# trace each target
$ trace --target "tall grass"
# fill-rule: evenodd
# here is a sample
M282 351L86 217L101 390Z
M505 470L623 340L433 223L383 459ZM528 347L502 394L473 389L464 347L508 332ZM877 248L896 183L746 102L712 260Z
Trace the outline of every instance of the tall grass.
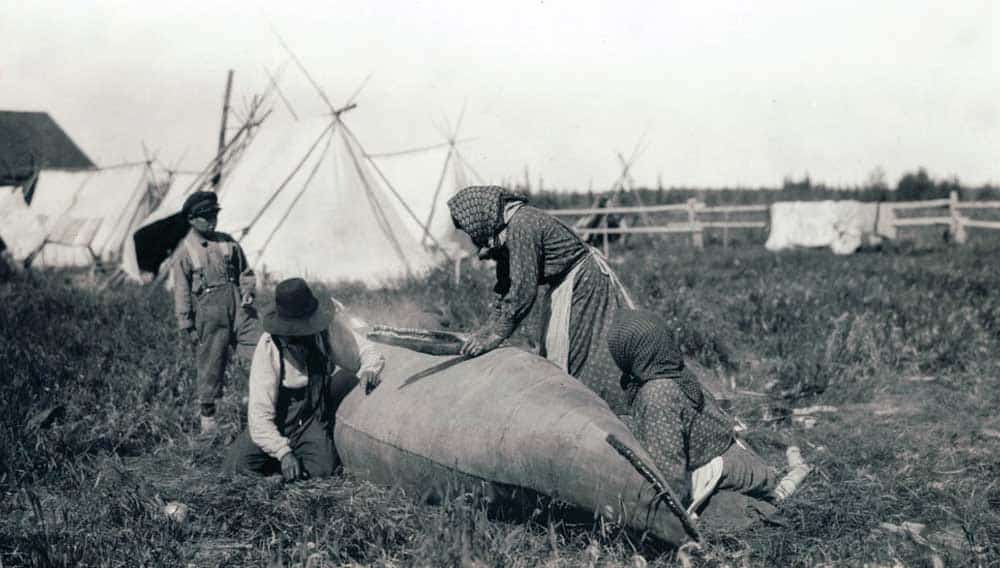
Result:
M925 564L935 555L952 565L988 564L1000 557L1000 446L990 432L1000 430L997 351L1000 310L996 250L988 247L941 248L919 252L883 251L838 258L825 252L770 253L749 247L700 254L683 247L623 246L615 267L642 304L667 316L679 330L686 355L728 376L739 390L767 394L735 399L733 409L755 427L751 438L767 458L779 463L784 446L795 442L818 469L784 508L786 527L761 527L743 535L713 534L694 560L703 565ZM242 427L245 370L234 368L220 416L225 436L211 443L197 439L192 356L176 346L171 301L162 291L131 287L105 292L71 286L68 273L37 273L0 281L0 561L4 565L341 565L630 565L638 551L655 564L669 565L675 558L594 521L574 524L540 509L528 521L505 518L471 495L454 495L435 507L420 504L418 497L344 476L289 485L251 477L222 475L219 466L226 442ZM445 269L389 292L348 284L330 287L332 293L369 321L468 330L484 322L493 276L487 268L466 270L458 288ZM815 429L764 419L764 409L819 403L837 405L839 413L820 415ZM886 533L880 523L927 523L924 542ZM184 522L171 521L161 510L167 501L183 501L191 510ZM534 340L529 323L516 340L527 345Z

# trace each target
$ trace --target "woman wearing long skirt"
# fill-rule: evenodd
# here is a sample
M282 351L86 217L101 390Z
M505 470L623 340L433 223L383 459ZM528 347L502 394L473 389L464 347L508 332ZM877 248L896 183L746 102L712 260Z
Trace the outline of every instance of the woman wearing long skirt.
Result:
M475 245L496 262L496 300L488 323L468 339L463 347L463 354L477 356L495 348L513 333L535 304L538 285L548 285L550 290L549 318L540 331L540 350L543 355L600 395L618 413L627 411L625 396L614 378L617 374L606 343L607 332L615 314L622 307L635 307L625 288L599 252L582 241L573 230L555 218L527 204L527 199L498 186L472 186L459 191L448 203L455 226L469 235Z

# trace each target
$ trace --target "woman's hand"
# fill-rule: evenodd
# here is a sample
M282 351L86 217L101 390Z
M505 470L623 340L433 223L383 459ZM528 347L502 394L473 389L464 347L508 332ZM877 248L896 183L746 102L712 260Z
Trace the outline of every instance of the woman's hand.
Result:
M464 342L460 351L461 355L469 357L476 357L496 348L504 341L504 338L492 332L486 331L480 331L469 336Z

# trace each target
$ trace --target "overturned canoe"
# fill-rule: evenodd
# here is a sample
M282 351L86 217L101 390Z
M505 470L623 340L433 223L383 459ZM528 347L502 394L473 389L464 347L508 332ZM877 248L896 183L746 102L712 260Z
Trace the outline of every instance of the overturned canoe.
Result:
M671 509L669 500L679 503L668 487L664 497L639 470L648 467L647 476L659 477L648 455L602 399L547 360L515 348L501 348L474 359L428 355L390 346L381 346L387 362L380 386L367 396L362 389L351 389L337 408L335 443L346 470L378 484L399 485L425 492L444 482L487 483L529 490L592 511L676 545L692 537L689 518ZM619 451L608 442L609 437L619 442ZM622 453L633 454L634 466Z

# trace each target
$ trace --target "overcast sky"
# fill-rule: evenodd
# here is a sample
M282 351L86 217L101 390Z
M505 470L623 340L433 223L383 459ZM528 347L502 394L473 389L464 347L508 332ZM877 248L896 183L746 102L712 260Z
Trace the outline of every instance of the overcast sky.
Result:
M466 158L490 181L522 177L525 165L548 186L605 189L618 175L617 151L629 154L644 132L649 145L634 167L639 184L674 186L774 186L787 175L835 184L859 184L879 165L892 185L902 172L925 166L936 177L956 175L966 183L1000 182L1000 74L995 69L999 10L988 1L784 1L656 2L508 1L368 2L56 1L7 2L0 18L0 109L48 111L93 159L105 165L141 157L142 141L168 163L183 158L183 167L196 169L211 157L215 145L226 69L236 69L236 102L267 87L265 69L276 71L289 59L269 29L274 25L337 104L346 100L369 73L372 77L347 120L371 153L441 141L437 124L454 123L464 101L468 106L460 134L477 139L462 146ZM294 66L287 66L281 82L297 113L321 113L324 105Z

